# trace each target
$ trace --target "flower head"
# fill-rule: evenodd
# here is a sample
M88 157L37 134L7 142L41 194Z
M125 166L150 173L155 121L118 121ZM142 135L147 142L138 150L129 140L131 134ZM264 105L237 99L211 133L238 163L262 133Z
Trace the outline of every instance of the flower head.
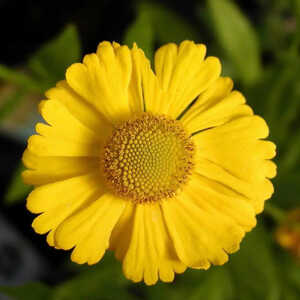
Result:
M36 233L47 234L47 243L59 249L73 249L71 258L74 262L94 264L100 261L107 249L114 250L117 258L123 262L123 270L126 277L136 282L144 280L146 284L155 284L158 279L168 282L173 280L175 272L181 273L188 267L207 270L211 264L220 265L228 261L228 254L237 251L244 235L256 225L256 215L263 210L265 200L271 197L273 189L270 179L276 175L276 165L269 160L275 156L275 144L264 139L268 136L268 127L263 119L255 115L240 92L234 90L231 78L220 77L221 65L216 57L206 57L206 46L185 40L180 45L168 44L160 48L155 55L154 72L141 49L134 45L133 49L114 43L104 42L99 45L96 53L84 56L83 63L72 64L66 71L66 79L45 93L48 100L41 101L40 112L47 124L38 123L36 127L37 134L29 138L23 160L28 169L22 174L26 183L36 185L27 200L27 208L38 215L32 225Z

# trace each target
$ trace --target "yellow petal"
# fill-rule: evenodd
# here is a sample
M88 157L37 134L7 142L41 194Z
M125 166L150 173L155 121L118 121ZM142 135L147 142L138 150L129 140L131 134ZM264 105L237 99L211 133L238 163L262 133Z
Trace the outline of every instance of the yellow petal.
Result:
M148 242L145 243L148 245L148 257L152 257L152 260L147 260L147 264L145 269L144 278L145 282L149 284L153 284L155 283L153 279L152 271L149 265L152 266L156 263L159 277L162 281L169 282L173 281L174 277L174 272L179 273L183 273L186 267L179 259L175 252L175 250L171 240L164 222L161 210L160 205L153 204L145 206L145 234ZM152 251L152 255L150 254Z
M144 85L143 78L143 74L149 63L142 50L135 47L131 50L132 60L132 76L130 82L129 89L129 93L131 108L132 113L136 112L141 112L145 111L145 101L143 91L143 83Z
M147 285L152 285L156 283L158 279L159 261L160 259L159 254L159 248L161 248L160 243L163 241L157 241L153 232L155 230L152 226L153 222L154 221L150 219L153 217L155 218L155 214L151 214L154 209L155 208L147 206L143 205L144 213L144 229L145 257L143 269L144 269L144 280ZM136 254L139 255L139 253ZM144 241L139 241L142 242Z
M75 262L93 264L97 263L103 256L109 245L109 241L111 233L125 206L125 201L109 193L102 196L98 199L88 204L80 209L74 214L64 221L56 230L55 237L56 245L60 248L66 250L76 246L72 253L71 259Z
M257 116L250 116L248 117L243 117L220 126L201 132L193 137L197 148L196 153L196 157L205 158L214 163L222 167L238 178L246 180L250 182L255 182L264 179L265 173L261 171L261 167L265 159L269 159L275 155L275 147L273 143L266 141L257 140L268 136L268 128L264 120Z
M98 135L80 122L68 111L64 105L60 102L56 100L45 100L40 102L39 109L41 114L44 119L50 126L40 123L37 124L36 129L37 133L45 137L58 138L63 138L63 139L81 143L92 143L96 141L101 141L101 135Z
M74 64L67 69L66 76L67 81L71 88L82 97L102 114L104 115L107 120L114 124L116 124L129 117L131 112L128 95L128 89L132 68L131 53L127 46L123 46L115 48L108 42L103 42L98 47L97 54L90 54L85 56L83 60L83 64L79 63Z
M56 100L48 100L46 101L42 101L40 105L40 112L49 125L38 123L36 126L36 130L39 135L35 135L29 138L28 143L28 149L34 154L41 156L98 156L101 148L104 142L100 136L77 120L66 108L66 107Z
M28 150L34 154L38 156L62 156L71 157L75 156L82 157L99 157L101 149L101 144L94 142L96 143L78 143L54 137L50 138L38 135L32 135L28 140Z
M72 115L76 118L84 125L95 132L99 137L105 139L110 132L112 131L112 127L99 112L91 105L81 97L72 90L65 80L57 83L56 87L49 89L46 93L47 98L61 102L69 111Z
M149 60L145 57L144 52L135 45L133 46L132 53L133 69L129 89L130 103L134 103L134 106L132 108L132 112L148 111L154 113L163 113L163 108L167 103L163 93L159 86L158 80L151 68Z
M54 238L55 230L51 230L47 235L46 240L49 246L54 247L57 249L59 249L55 247L55 242Z
M176 119L187 107L192 101L204 91L220 76L221 70L221 65L218 59L214 57L208 57L205 61L204 59L206 52L206 48L203 44L197 45L190 41L183 41L178 48L176 44L168 44L160 48L155 55L155 69L161 88L167 92L166 100L169 105L168 106L167 111L162 111Z
M23 172L22 175L23 179L26 184L40 185L49 183L92 172L92 171L100 168L99 162L99 158L81 157L56 157L38 156L32 153L28 149L27 148L23 154L23 162L26 167L30 169Z
M50 246L55 246L54 232L61 223L84 204L97 199L100 195L104 193L104 189L101 185L98 174L94 174L84 175L59 182L41 186L34 189L35 190L29 194L27 201L27 208L32 212L37 213L44 212L33 220L32 226L37 233L43 234L48 232L47 241Z
M75 201L85 194L96 192L102 193L104 189L103 182L98 171L91 173L53 183L51 183L37 187L30 193L27 199L27 209L34 213L41 213L47 211L56 209L60 205L69 206L70 202Z
M223 193L228 194L239 197L243 196L245 200L249 202L253 206L256 213L261 212L263 208L264 200L270 198L273 192L273 187L269 180L266 179L253 183L241 179L233 175L229 171L218 165L204 158L198 158L195 168L195 172L217 183L223 187ZM267 177L275 176L276 172L276 166L272 161L265 160L262 166L261 171Z
M221 265L228 261L228 257L227 253L231 253L238 250L240 242L244 235L244 231L227 216L204 208L199 203L196 199L201 199L201 195L195 194L194 199L182 192L177 199L172 199L169 201L162 201L162 208L166 224L172 239L178 256L188 267L205 269L209 268L210 264Z
M138 282L143 279L145 256L145 236L143 220L144 218L144 212L143 205L136 205L135 209L134 220L134 224L132 232L131 239L128 251L127 251L123 261L123 271L126 277L134 282Z
M163 281L169 282L174 280L174 272L183 272L186 268L184 264L180 262L176 254L165 226L159 204L152 204L148 205L137 205L135 211L133 228L131 232L132 236L130 241L127 245L128 249L126 249L123 264L123 270L126 277L136 282L144 280L147 285L152 285L156 283L159 277ZM114 247L118 247L117 243Z
M186 195L196 200L197 204L204 210L210 211L212 213L217 215L222 218L222 215L231 219L234 223L245 231L249 231L256 226L256 221L254 208L249 202L247 198L238 193L235 193L220 183L198 174L193 174L184 191Z
M191 133L193 133L205 129L221 125L229 121L239 117L253 114L252 110L249 106L245 105L246 101L242 94L236 91L230 93L233 86L232 79L220 77L204 92L199 96L197 100L192 106L184 115L181 120L185 128Z
M196 172L217 180L222 184L226 185L234 190L238 193L242 194L248 198L255 208L256 212L260 212L263 207L264 200L270 198L273 192L273 186L267 178L273 177L276 173L276 169L274 164L268 162L269 159L275 156L275 146L272 142L259 140L268 136L268 128L264 120L257 116L250 116L237 119L220 126L196 134L193 138L196 145L196 153L195 157L196 163ZM207 167L203 166L203 161ZM208 160L210 164L206 164ZM197 166L197 162L201 163ZM223 174L222 179L220 174Z
M118 260L123 260L129 246L133 228L134 220L135 204L134 204L130 201L128 201L122 215L113 230L110 241L110 250L111 250L115 251L115 255Z

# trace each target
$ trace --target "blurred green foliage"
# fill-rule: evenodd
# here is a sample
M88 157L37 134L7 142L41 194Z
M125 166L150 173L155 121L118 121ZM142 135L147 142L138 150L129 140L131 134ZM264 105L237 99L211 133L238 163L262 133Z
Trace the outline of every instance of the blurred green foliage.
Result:
M9 296L16 300L35 300L40 299L47 300L51 300L54 293L51 288L41 283L35 282L30 282L26 284L18 287L18 288L11 286L4 287L0 287L0 292Z
M286 211L299 206L300 183L300 88L299 84L300 74L300 1L294 0L254 1L259 8L256 18L251 17L232 0L213 0L199 1L197 8L198 23L193 22L168 7L153 1L136 2L136 17L126 30L123 42L131 46L136 41L152 61L155 48L167 42L178 42L187 39L208 43L208 54L219 56L224 66L223 74L234 78L236 85L246 96L251 106L266 119L270 127L271 138L278 146L278 155L276 159L278 166L278 177L274 180L276 193L270 203ZM293 300L300 299L300 268L294 259L275 244L272 233L276 224L276 216L273 221L264 213L258 220L259 226L245 237L239 252L231 256L229 263L221 267L212 267L209 271L189 270L178 276L173 284L160 283L149 288L142 284L132 284L123 277L119 263L109 253L98 265L91 267L73 266L74 277L56 286L49 287L38 283L29 283L20 287L1 287L0 291L17 299L43 299L48 300L89 299L93 300L102 299L179 299L194 300L198 299L213 300ZM0 78L17 86L17 92L5 101L5 105L0 108L0 120L8 116L27 92L42 93L57 81L63 78L66 67L81 57L80 44L76 27L68 26L58 37L44 46L30 59L26 68L26 73L0 66ZM28 191L20 181L20 166L5 199L10 203L22 198ZM267 208L266 213L273 212Z
M245 84L250 85L254 84L259 79L262 74L262 70L259 44L257 34L246 17L232 1L228 0L208 0L207 2L208 12L210 16L213 28L215 29L217 40L224 50L225 53L235 66L240 78Z
M79 61L81 57L81 47L79 37L76 28L72 25L68 25L58 37L44 45L43 47L32 56L28 63L29 68L33 77L41 82L42 86L47 89L54 85L59 80L63 79L65 74L66 68L73 63Z
M124 37L124 43L132 47L133 42L136 42L139 47L142 48L149 59L153 60L154 52L155 43L163 44L171 42L179 43L184 40L188 39L193 40L197 40L198 37L197 32L194 27L174 12L168 9L163 5L151 2L138 2L136 12L137 16L135 22L130 25Z

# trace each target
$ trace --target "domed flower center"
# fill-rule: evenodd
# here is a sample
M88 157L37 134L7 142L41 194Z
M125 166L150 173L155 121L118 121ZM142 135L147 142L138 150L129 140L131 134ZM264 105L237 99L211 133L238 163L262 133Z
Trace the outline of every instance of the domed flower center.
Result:
M193 165L192 161L194 149L192 142L180 123L165 116L155 116L149 113L145 113L135 119L127 121L115 130L104 149L104 156L103 160L104 170L107 182L113 191L119 195L130 199L137 203L150 202L174 196L179 187L185 183Z

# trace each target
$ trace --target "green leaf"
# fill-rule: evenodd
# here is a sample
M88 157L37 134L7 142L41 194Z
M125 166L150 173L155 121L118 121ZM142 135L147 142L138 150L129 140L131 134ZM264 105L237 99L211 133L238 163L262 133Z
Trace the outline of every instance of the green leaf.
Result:
M282 121L285 122L284 127L286 126L286 122L291 122L289 121L295 117L293 113L299 109L298 105L299 103L298 99L299 89L297 85L297 78L299 77L300 73L299 74L300 60L298 55L290 55L290 57L286 57L278 64L272 66L271 69L273 75L270 79L269 86L269 91L267 91L266 96L262 99L265 103L265 116L267 120L272 126L277 131L278 131L277 127L282 127L281 121L279 123L278 119L283 117L288 119L283 119ZM287 99L289 102L289 105L287 105ZM289 115L285 116L286 112ZM291 99L294 101L290 101Z
M145 298L149 300L166 299L179 300L186 299L187 297L187 291L188 287L184 288L177 282L172 283L171 287L169 283L167 283L159 282L153 286L145 287L147 298Z
M10 205L15 203L18 201L22 201L27 195L30 191L31 190L31 186L25 184L22 179L21 174L25 169L22 163L20 163L20 164L17 168L13 176L12 180L4 197L4 201L5 203Z
M65 74L66 68L75 62L79 61L81 57L81 47L79 38L78 33L75 26L69 24L55 39L46 43L29 61L29 66L37 78L46 82L50 86L58 81L63 79Z
M48 300L52 299L52 295L53 295L52 289L44 284L37 282L33 282L31 283L26 283L25 285L19 286L0 286L0 292L1 292L6 295L12 297L13 300Z
M231 276L227 268L222 266L223 267L215 267L209 271L207 273L204 277L203 281L198 283L198 285L193 289L189 298L187 299L192 300L204 299L209 300L232 300L234 292L233 287L231 280Z
M299 164L297 164L300 160L300 131L288 138L287 144L286 151L281 157L280 164L281 175L290 173L293 169L295 167Z
M296 259L297 258L288 256L288 258L286 261L286 269L285 273L286 277L293 288L297 289L298 293L300 293L300 267L299 263L296 262Z
M281 171L278 175L281 177L276 178L274 184L275 182L275 192L272 198L272 202L276 203L279 207L286 209L290 209L298 207L299 205L300 183L299 185L300 179L300 172L298 171L298 172L294 173L296 172L284 173L282 177L281 175ZM280 170L280 165L279 168Z
M91 300L114 299L119 299L122 294L122 300L135 300L136 298L128 292L129 281L125 279L119 264L111 254L107 254L100 263L94 266L90 266L87 271L83 271L72 279L60 284L54 291L53 300L70 300L68 299L77 300Z
M154 52L154 30L150 15L148 11L138 10L138 14L136 19L134 23L130 25L125 34L124 43L130 47L131 47L135 41L139 47L142 48L148 58L152 60Z
M29 76L24 73L20 71L17 71L8 67L4 65L0 65L0 79L1 79L10 83L12 83L26 90L27 91L38 92L42 92L42 90L37 81L36 81Z
M276 266L271 249L271 240L269 235L261 225L247 235L245 239L242 243L241 248L236 254L232 255L229 264L238 294L237 299L250 299L279 300L281 296L281 288Z
M137 9L137 17L135 21L128 29L124 38L124 43L131 47L134 41L145 51L147 57L151 60L153 59L155 42L159 42L161 44L172 42L179 43L184 40L188 39L197 41L198 35L194 28L181 17L163 5L156 3L141 2Z
M299 291L294 290L296 289L288 288L286 287L283 292L283 296L282 299L285 300L299 300Z
M17 108L21 101L25 99L25 97L24 97L26 93L24 90L18 90L14 92L6 97L6 99L2 99L2 104L0 108L0 122L6 118L11 113Z
M229 0L207 0L207 5L212 25L215 30L217 38L220 44L224 49L229 59L231 59L235 66L244 84L250 85L256 82L259 78L261 76L262 70L260 58L260 49L255 31L245 15L240 10L236 4Z
M146 2L141 4L140 9L145 12L147 12L151 17L155 31L155 36L158 42L162 44L171 42L178 43L184 40L192 40L196 41L198 38L198 34L192 25L187 22L179 15L165 6L157 3L150 3Z
M283 285L283 295L282 299L285 300L294 300L299 299L300 289L300 266L298 262L296 260L297 258L292 256L287 252L282 249L282 251L277 252L277 258L278 262L280 262L279 268L281 279L284 284Z
M295 14L297 17L297 21L299 22L297 22L299 25L300 17L300 2L297 0L293 0L291 1L292 3L292 9Z
M146 290L149 300L162 299L183 300L181 299L196 300L200 299L211 300L232 300L234 292L232 283L231 276L226 265L221 267L212 267L209 271L197 270L187 270L184 274L176 276L175 281L171 284L159 282L154 286L146 287Z

